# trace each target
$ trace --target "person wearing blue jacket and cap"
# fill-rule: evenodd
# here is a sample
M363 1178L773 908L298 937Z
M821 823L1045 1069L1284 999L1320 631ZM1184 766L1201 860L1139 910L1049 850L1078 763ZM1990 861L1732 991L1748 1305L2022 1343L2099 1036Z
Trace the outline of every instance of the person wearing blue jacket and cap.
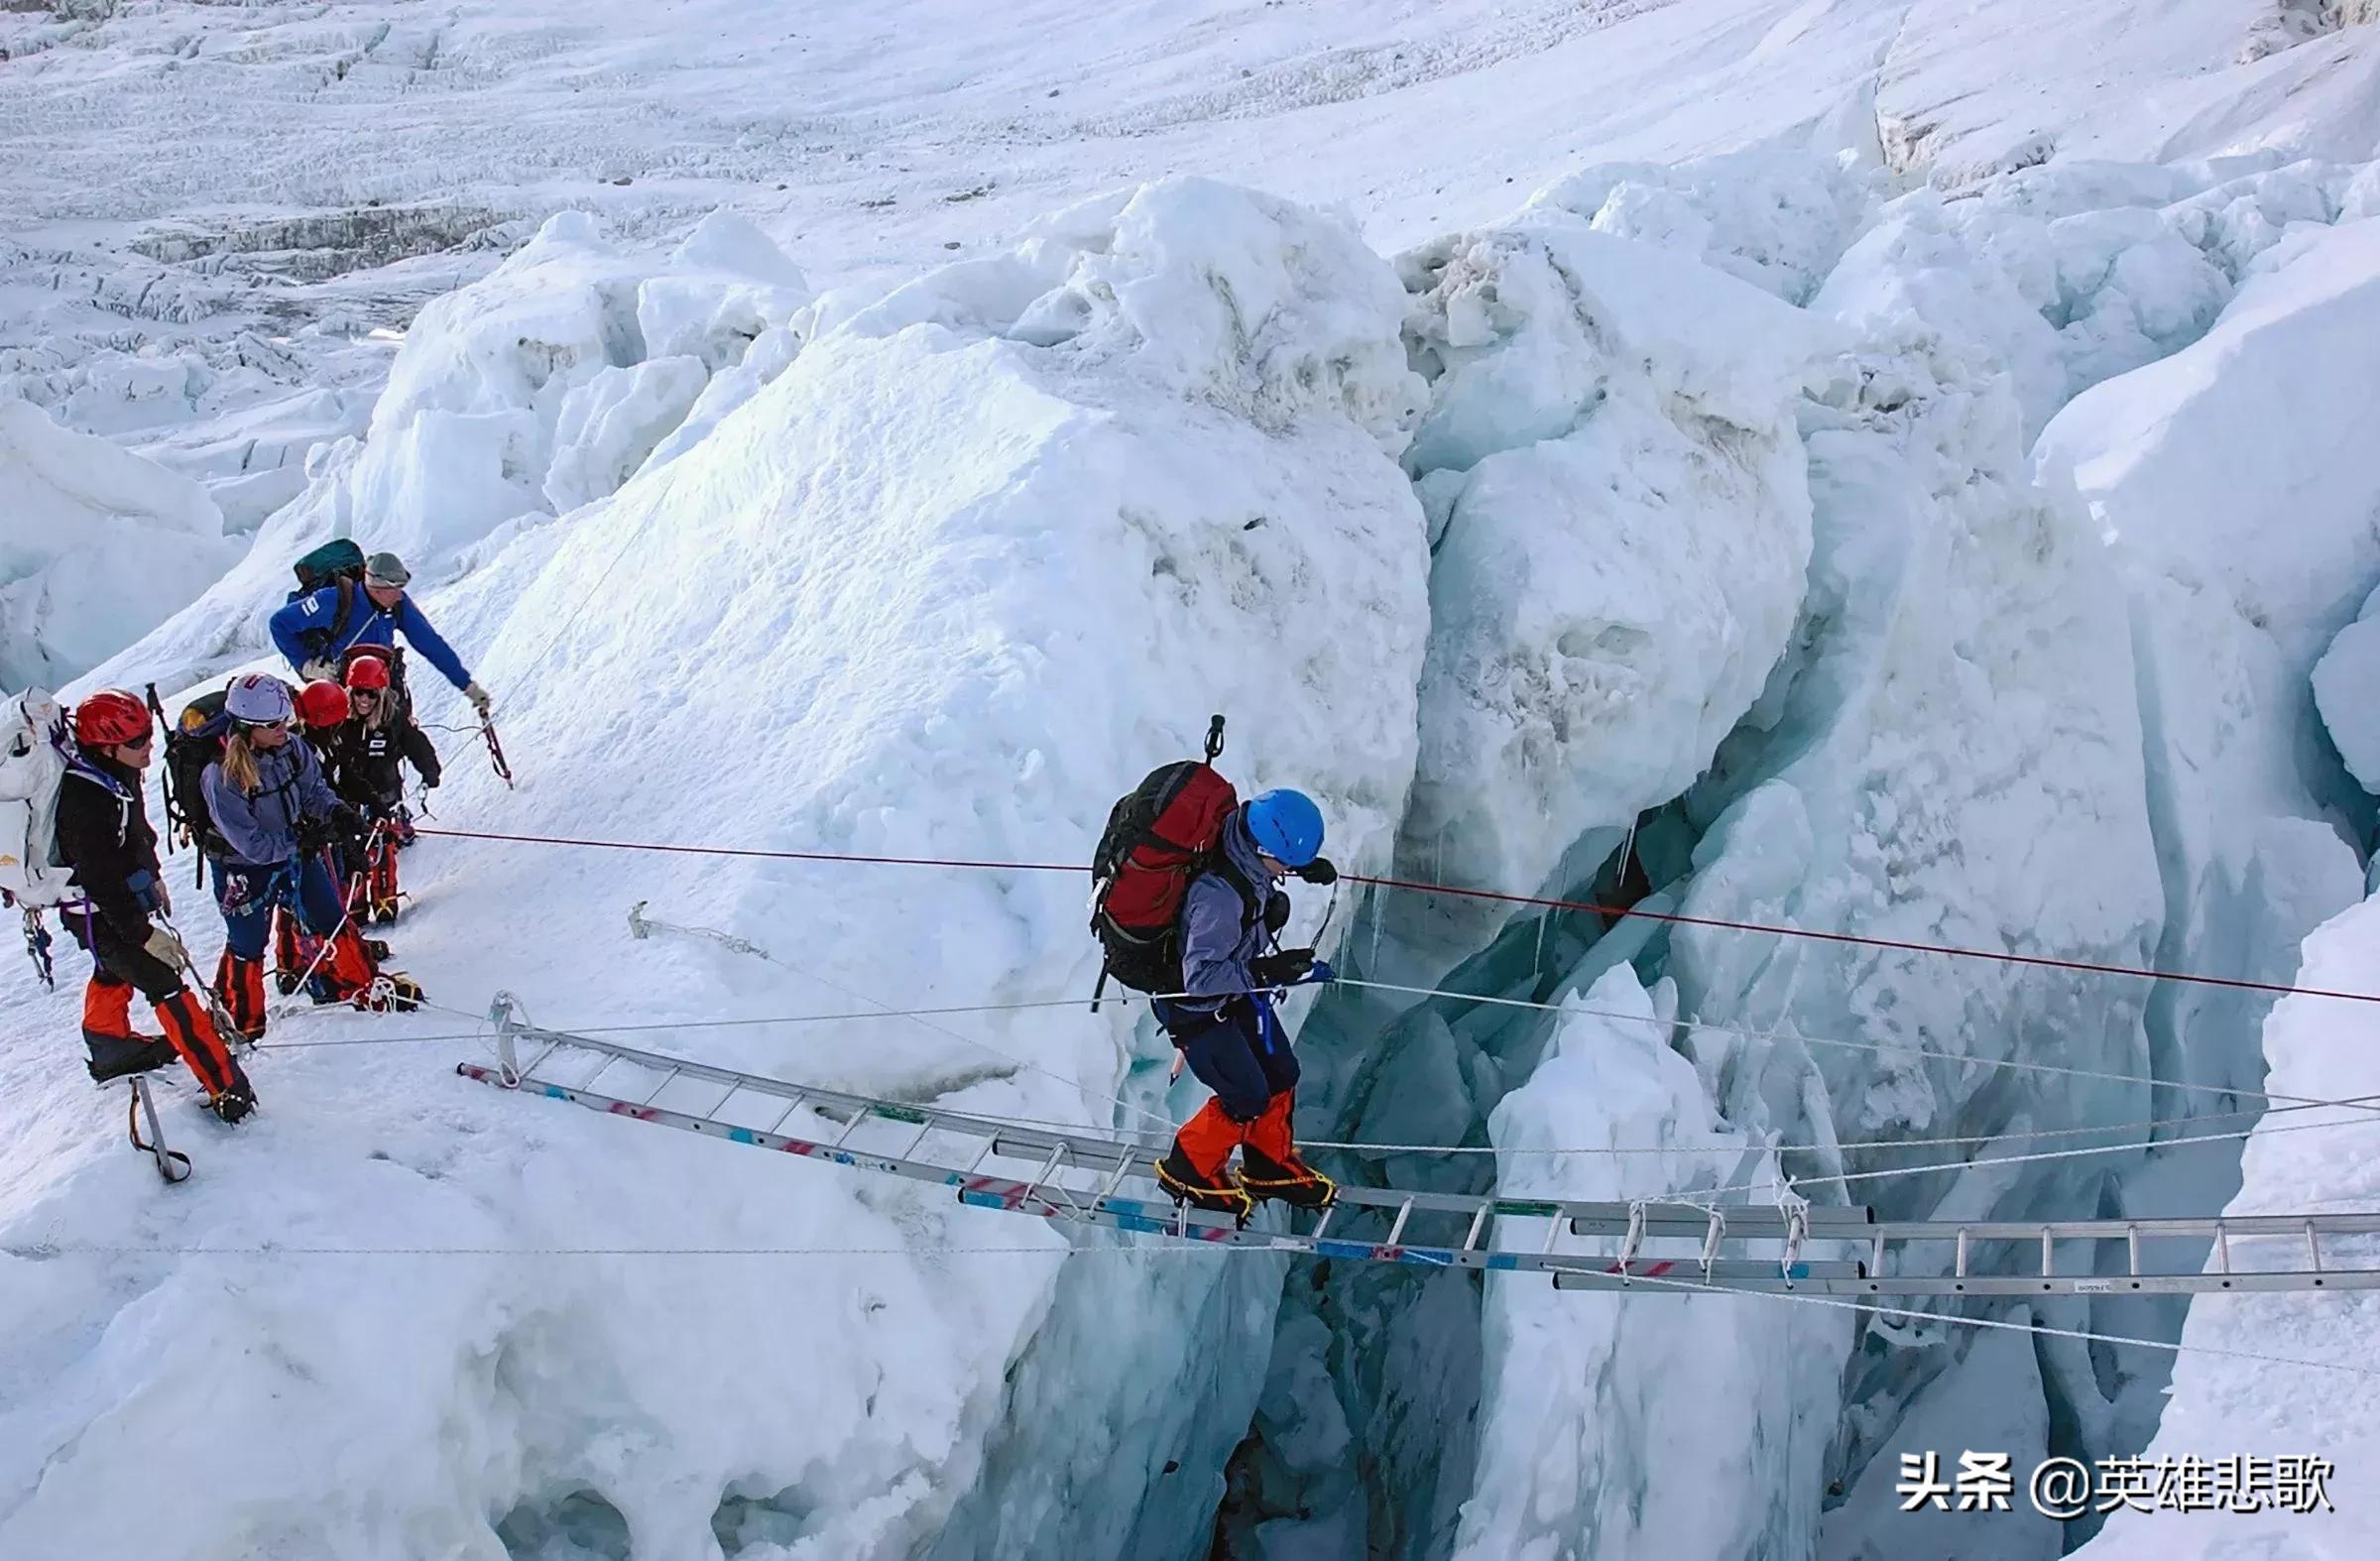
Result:
M1219 851L1186 892L1180 919L1183 997L1155 999L1155 1014L1193 1074L1215 1094L1179 1131L1169 1151L1156 1167L1160 1184L1178 1200L1247 1218L1257 1199L1276 1199L1301 1208L1325 1208L1336 1198L1336 1184L1302 1160L1293 1143L1292 1121L1299 1068L1272 1007L1270 989L1332 979L1312 948L1265 952L1288 919L1289 898L1275 886L1292 872L1312 884L1331 884L1338 873L1320 854L1324 826L1319 808L1304 792L1275 788L1254 797L1226 818ZM1242 1156L1237 1176L1228 1164L1236 1148Z
M336 581L298 595L271 615L268 629L278 650L306 680L341 680L346 654L361 645L394 649L399 635L459 690L484 722L492 710L492 699L405 591L412 575L397 555L383 550L366 559L362 586Z

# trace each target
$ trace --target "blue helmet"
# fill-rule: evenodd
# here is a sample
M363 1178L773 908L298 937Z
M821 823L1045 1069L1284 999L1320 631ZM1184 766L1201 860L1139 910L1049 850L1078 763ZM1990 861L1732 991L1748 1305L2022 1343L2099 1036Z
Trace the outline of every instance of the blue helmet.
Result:
M1310 865L1320 853L1324 837L1324 822L1317 804L1303 792L1286 788L1268 790L1252 798L1243 809L1246 825L1258 850L1293 869Z

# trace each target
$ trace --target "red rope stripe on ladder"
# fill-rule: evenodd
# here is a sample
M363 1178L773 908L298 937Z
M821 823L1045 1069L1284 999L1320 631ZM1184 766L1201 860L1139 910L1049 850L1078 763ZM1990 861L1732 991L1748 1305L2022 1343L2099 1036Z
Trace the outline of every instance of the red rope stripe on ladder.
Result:
M2344 991L1925 942L1777 924L1718 918L1391 878L1342 874L1342 881L1391 890L1715 929L1759 933L1816 941L2090 974L2165 981L2277 996L2302 996L2380 1005L2380 993ZM416 825L416 834L493 841L675 854L964 870L1088 874L1088 865L683 845L451 829Z

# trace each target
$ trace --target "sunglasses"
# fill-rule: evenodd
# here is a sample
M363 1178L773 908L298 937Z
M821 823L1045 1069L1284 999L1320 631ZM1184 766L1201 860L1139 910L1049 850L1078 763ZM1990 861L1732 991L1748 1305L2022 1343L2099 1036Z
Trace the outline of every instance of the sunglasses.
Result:
M290 720L285 719L267 722L241 722L240 724L244 730L251 732L288 731L291 725Z
M146 749L153 745L155 738L155 732L151 731L133 740L128 740L116 746L128 749Z

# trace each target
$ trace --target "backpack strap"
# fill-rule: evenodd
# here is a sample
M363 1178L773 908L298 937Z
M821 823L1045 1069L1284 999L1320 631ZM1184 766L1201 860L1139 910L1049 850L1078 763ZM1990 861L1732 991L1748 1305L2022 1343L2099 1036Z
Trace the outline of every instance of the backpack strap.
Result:
M325 651L336 644L345 633L353 617L357 585L352 576L343 573L336 578L337 604L324 644Z

